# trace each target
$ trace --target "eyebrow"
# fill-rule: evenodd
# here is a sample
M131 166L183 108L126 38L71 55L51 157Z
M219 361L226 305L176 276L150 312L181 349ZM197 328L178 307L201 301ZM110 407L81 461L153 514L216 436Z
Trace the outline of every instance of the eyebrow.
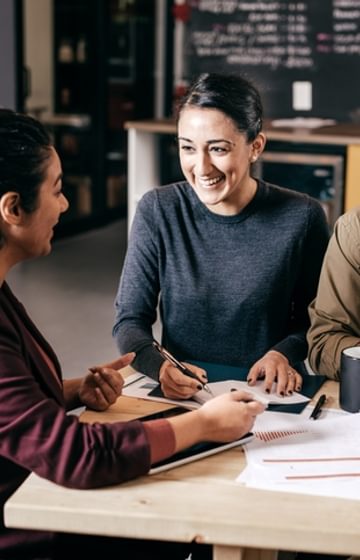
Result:
M211 139L207 141L206 140L206 144L221 143L225 143L234 146L235 144L234 142L224 139ZM191 143L195 143L192 140L184 137L180 137L179 135L178 140L178 141L181 140Z

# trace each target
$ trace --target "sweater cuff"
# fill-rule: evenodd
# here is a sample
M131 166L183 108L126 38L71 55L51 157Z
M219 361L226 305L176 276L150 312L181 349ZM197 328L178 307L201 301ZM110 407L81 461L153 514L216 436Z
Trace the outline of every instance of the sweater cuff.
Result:
M136 351L136 356L132 364L133 368L159 382L159 371L162 365L165 360L151 345L147 345L141 349Z
M160 419L144 422L143 424L150 447L150 461L152 465L174 454L176 446L175 434L171 425L166 419Z

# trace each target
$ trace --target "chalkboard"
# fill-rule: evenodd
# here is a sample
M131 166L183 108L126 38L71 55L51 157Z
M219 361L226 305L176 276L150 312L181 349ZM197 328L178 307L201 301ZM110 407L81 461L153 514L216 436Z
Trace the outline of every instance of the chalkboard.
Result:
M185 25L184 55L185 81L190 80L199 73L219 71L240 72L255 82L261 92L267 117L272 118L312 117L331 118L341 121L360 121L360 0L310 0L298 2L263 0L188 0L190 15Z

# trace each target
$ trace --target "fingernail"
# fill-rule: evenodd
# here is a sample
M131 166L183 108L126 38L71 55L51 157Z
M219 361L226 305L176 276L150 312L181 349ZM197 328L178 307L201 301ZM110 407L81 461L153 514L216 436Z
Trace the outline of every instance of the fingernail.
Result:
M266 388L268 389L265 389L265 391L268 395L270 393L270 389Z
M292 389L291 391L290 389L288 392L289 395L292 395L293 393Z
M230 391L233 392L238 390L235 388L231 388Z
M203 386L201 385L197 385L197 389L200 390L204 389L203 388Z
M280 395L283 396L284 396L284 391L280 391Z
M302 387L296 387L296 391L299 392L300 392L301 388Z
M252 379L250 378L249 379L248 377L247 382L249 385L252 381Z

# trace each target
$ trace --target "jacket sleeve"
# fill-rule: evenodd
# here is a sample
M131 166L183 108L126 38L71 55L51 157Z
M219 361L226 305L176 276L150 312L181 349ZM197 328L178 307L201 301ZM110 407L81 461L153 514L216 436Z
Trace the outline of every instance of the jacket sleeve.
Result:
M136 357L132 365L140 371L158 380L158 372L164 360L152 346L153 336L152 327L157 317L157 309L160 287L158 264L158 252L161 248L161 240L158 240L156 233L156 213L154 209L155 199L151 191L142 198L138 204L131 232L115 304L116 312L115 324L113 330L113 335L119 349L120 353L135 352Z
M289 319L288 336L279 342L273 349L278 351L285 355L293 366L294 365L304 360L307 355L307 347L306 334L310 324L308 313L308 306L316 294L322 263L329 239L329 229L323 209L318 202L310 199L309 206L309 216L307 225L302 242L298 245L301 252L300 258L297 261L297 278L294 289L292 300L292 307Z
M23 341L16 330L10 323L2 321L0 332L0 455L5 459L54 482L65 486L83 489L115 484L134 478L147 472L150 467L150 449L146 433L141 422L89 425L80 422L77 416L67 415L63 407L52 396L45 384L34 373L34 365L23 347Z
M334 379L339 379L340 360L342 349L360 344L360 210L358 209L341 216L337 222L326 253L322 269L316 298L309 307L311 326L308 333L309 353L309 362L314 371Z

